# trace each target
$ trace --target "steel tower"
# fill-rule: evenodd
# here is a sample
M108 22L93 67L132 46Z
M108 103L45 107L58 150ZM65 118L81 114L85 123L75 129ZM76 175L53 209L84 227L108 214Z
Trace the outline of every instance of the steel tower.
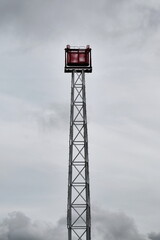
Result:
M88 140L87 125L86 102L85 79L85 72L92 72L91 59L91 49L88 45L86 48L78 47L70 47L68 44L65 50L65 72L71 72L71 96L70 119L70 125L69 148L69 159L68 182L68 195L67 218L68 240L91 240L91 226L90 203L89 173L88 154Z

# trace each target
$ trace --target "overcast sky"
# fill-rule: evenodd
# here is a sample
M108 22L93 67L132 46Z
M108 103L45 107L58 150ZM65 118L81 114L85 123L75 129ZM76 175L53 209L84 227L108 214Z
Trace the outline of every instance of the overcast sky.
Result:
M56 0L0 0L0 240L32 240L51 239L58 240L64 238L66 228L65 224L67 197L68 152L70 97L70 74L64 74L64 49L67 44L79 46L90 44L92 48L93 68L93 74L86 74L88 126L89 136L89 149L93 238L100 240L141 240L149 238L153 240L160 240L160 192L159 188L160 178L160 14L160 0L154 0Z

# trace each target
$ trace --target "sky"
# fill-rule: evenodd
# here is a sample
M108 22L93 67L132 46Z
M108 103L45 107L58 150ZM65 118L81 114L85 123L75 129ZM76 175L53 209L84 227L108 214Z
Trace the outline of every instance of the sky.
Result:
M87 108L89 144L89 158L92 216L92 238L100 240L136 240L160 240L160 210L159 206L160 198L159 184L160 180L159 170L160 166L160 77L160 4L159 0L80 0L0 0L0 167L0 240L32 240L51 239L58 240L66 237L67 174L68 166L69 117L70 105L70 74L64 73L64 49L67 44L74 46L85 46L89 44L92 49L93 72L86 74Z

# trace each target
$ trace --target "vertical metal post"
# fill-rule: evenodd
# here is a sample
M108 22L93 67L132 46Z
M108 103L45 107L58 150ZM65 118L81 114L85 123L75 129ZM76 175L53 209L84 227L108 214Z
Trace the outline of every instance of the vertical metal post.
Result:
M90 204L89 174L88 155L88 143L87 122L86 103L85 80L85 73L83 69L77 72L76 70L72 70L71 95L70 123L69 151L69 159L68 182L68 197L67 218L68 236L68 240L91 240L91 227Z

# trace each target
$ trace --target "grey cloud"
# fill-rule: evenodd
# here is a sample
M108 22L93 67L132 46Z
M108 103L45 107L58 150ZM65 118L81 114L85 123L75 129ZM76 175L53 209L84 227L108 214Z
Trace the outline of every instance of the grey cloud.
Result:
M67 4L63 0L61 4L58 4L58 1L52 1L46 0L45 2L41 0L26 1L14 0L0 0L0 25L6 29L17 35L21 36L25 36L26 40L35 37L39 39L43 39L50 38L54 37L59 31L58 29L64 20L64 18L66 22L68 21L67 12L68 11L63 11L62 15L61 7L63 4L66 10L67 10Z
M45 240L43 239L49 240L54 239L58 240L61 239L65 239L66 234L65 231L65 224L64 226L65 221L62 219L58 222L57 226L53 226L53 225L48 223L37 221L33 221L22 213L20 212L14 212L9 214L7 218L3 220L3 221L0 225L0 239L3 240Z
M152 232L148 234L149 239L154 240L160 240L160 233L156 233Z
M132 1L112 1L115 2L109 5L107 1L104 8L102 11L102 16L100 19L101 22L103 20L104 24L99 24L99 27L97 31L101 31L101 35L102 37L106 36L107 39L111 39L117 41L118 37L125 37L124 42L126 45L126 40L130 42L134 42L134 44L140 44L145 42L147 37L150 37L151 31L152 33L160 25L159 16L160 11L160 7L148 6L144 2ZM138 39L137 37L138 34Z
M66 218L61 218L58 222L56 226L54 226L50 223L46 223L41 221L33 221L22 213L20 212L14 212L9 214L7 218L3 220L3 221L0 225L0 239L3 240L42 240L44 239L49 240L53 239L55 240L66 239L67 237L66 222ZM93 239L104 240L106 239L111 240L143 240L145 239L138 231L134 223L134 221L124 214L122 213L105 212L98 209L97 208L93 215ZM155 238L154 240L159 240Z
M24 1L16 0L0 0L0 25L8 28L20 36L24 36L28 39L35 37L40 40L58 38L69 35L70 33L78 35L81 30L83 35L90 34L94 36L95 32L100 33L99 38L104 37L117 39L117 35L122 36L130 34L139 31L143 33L147 30L159 25L159 14L160 10L158 6L147 6L145 2L131 1L124 0L120 1L114 0L115 1L108 0L106 1L102 0L98 2L85 1L83 0L80 5L78 1L58 1L56 0L52 1L46 0L45 2L41 0Z
M36 121L37 122L39 127L44 130L51 130L57 128L62 128L63 130L64 126L66 129L66 123L70 124L69 123L69 106L66 106L66 104L59 104L54 103L49 106L44 108L45 109L40 109L32 113L31 113L33 117Z
M119 212L107 212L100 210L96 211L98 210L94 211L93 220L94 238L97 239L104 240L104 239L115 240L119 239L120 240L144 240L145 238L138 231L133 219L132 219L123 213Z

